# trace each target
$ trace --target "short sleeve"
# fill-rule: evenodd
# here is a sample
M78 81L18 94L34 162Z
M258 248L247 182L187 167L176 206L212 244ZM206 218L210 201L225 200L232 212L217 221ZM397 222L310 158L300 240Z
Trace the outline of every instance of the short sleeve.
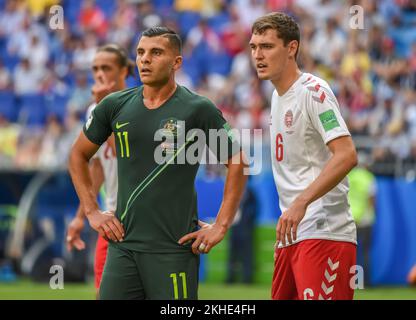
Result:
M111 123L111 117L112 111L115 101L111 94L105 98L94 108L89 117L83 128L84 133L89 140L95 144L100 145L104 143L108 138L111 134L112 130Z
M204 99L203 103L200 107L197 115L200 120L200 128L204 131L206 139L206 143L218 160L223 163L242 150L236 134L229 124L224 118L221 111L208 99Z
M343 136L350 136L350 133L340 112L338 103L335 96L332 91L328 88L317 85L311 89L310 87L305 95L305 103L307 112L313 126L320 134L325 144L336 138Z

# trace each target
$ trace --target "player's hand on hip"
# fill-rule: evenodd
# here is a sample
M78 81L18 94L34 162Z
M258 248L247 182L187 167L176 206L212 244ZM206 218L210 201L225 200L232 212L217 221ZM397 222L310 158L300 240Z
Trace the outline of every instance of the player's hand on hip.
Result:
M114 242L122 242L125 234L123 225L120 222L114 215L114 212L109 211L102 212L98 210L87 215L89 222L91 227L99 233L104 239L108 241L110 240Z
M284 247L287 244L292 244L297 238L297 229L299 224L303 218L306 212L307 207L303 204L299 202L295 201L288 210L282 213L277 224L276 231L276 247L281 242Z
M209 224L199 220L198 225L202 228L197 231L188 234L183 237L177 242L182 245L194 239L192 247L192 251L194 254L209 253L212 248L221 241L224 237L226 232L225 228L217 224Z
M72 219L68 227L66 240L67 250L70 251L75 247L75 249L80 250L86 249L85 248L85 243L81 238L81 233L84 227L84 219L81 217L76 216L74 219Z

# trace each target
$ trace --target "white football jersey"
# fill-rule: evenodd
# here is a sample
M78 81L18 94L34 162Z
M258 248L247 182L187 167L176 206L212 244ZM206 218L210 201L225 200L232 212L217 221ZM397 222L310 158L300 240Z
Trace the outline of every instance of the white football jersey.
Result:
M93 157L99 159L103 168L104 178L104 187L106 195L105 200L105 210L115 211L117 206L117 192L118 188L117 167L117 159L115 153L108 142L106 140L101 146L97 152ZM96 104L92 104L87 111L87 119L89 118L93 110L96 106Z
M337 100L329 86L324 80L304 72L283 96L279 96L276 89L273 93L272 100L270 125L272 162L273 174L279 197L279 204L282 212L286 211L294 201L319 175L332 155L326 144L337 137L350 135L345 123L341 116ZM339 184L325 195L308 206L305 216L298 226L297 239L295 243L307 239L323 239L356 243L356 227L350 211L347 195L349 187L347 178L344 178Z

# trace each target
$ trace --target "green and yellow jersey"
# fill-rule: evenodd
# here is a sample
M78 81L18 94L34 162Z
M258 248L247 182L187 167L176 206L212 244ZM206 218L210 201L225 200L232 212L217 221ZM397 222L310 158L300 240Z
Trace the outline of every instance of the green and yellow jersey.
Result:
M177 242L182 236L197 229L197 199L194 184L196 174L199 167L199 161L186 161L185 155L191 150L201 158L202 154L196 146L207 143L219 161L224 161L241 150L230 132L230 127L220 112L210 100L178 85L176 91L166 102L156 109L148 109L143 102L143 87L137 87L110 94L96 107L84 127L85 136L94 144L101 145L113 131L115 135L118 166L118 194L116 216L123 223L126 233L124 241L118 244L127 249L140 252L153 252L157 253L189 251L191 244L182 247ZM210 129L226 131L227 147L219 146L220 138L210 135ZM190 134L196 129L205 134L206 142L196 134ZM162 162L158 160L162 155L167 161Z

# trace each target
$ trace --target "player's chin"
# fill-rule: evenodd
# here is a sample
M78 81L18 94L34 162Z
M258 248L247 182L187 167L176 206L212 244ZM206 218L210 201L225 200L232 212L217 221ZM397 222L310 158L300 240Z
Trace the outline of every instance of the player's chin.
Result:
M269 80L272 78L269 75L263 72L257 72L258 78L261 80Z
M142 76L140 77L141 82L145 85L152 85L155 81L155 80L148 76Z

